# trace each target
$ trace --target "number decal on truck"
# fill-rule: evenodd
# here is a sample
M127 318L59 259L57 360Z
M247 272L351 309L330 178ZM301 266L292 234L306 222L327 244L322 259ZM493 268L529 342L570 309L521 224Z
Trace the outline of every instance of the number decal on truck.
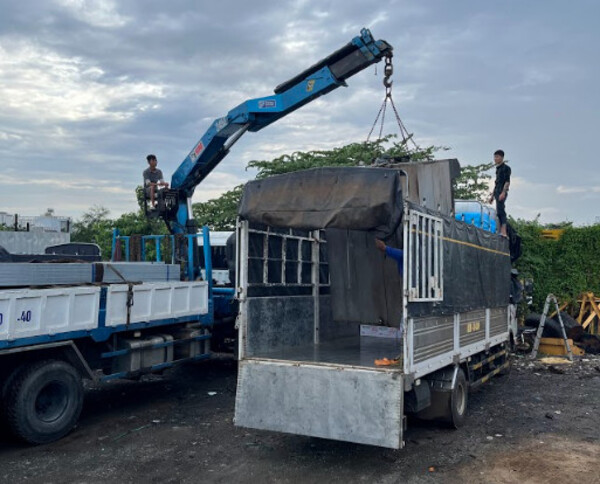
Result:
M467 324L467 333L470 333L478 331L481 329L481 322L479 321L475 321L477 322L471 322Z
M32 317L32 313L31 310L26 310L28 311L22 311L21 314L20 318L17 319L18 322L30 322Z

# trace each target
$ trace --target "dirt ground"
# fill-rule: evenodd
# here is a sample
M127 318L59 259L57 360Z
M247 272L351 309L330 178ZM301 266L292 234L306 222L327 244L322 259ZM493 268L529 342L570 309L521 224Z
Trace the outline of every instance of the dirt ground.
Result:
M101 482L242 483L280 482L284 483L361 482L375 483L420 482L511 482L530 483L567 482L600 483L600 357L587 357L567 367L534 365L523 359L517 360L510 375L496 379L470 395L468 423L458 431L435 424L411 421L405 435L406 447L398 451L304 437L237 428L232 424L236 383L236 364L231 358L221 357L211 361L179 367L160 376L151 376L139 382L115 382L88 388L83 413L75 431L59 442L39 447L29 447L14 443L5 435L0 436L0 482L89 483Z

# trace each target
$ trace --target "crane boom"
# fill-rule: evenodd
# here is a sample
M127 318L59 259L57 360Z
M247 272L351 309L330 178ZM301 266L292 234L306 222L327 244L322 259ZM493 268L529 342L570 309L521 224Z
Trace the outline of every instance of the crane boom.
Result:
M362 29L360 35L354 38L351 42L301 73L276 87L273 95L247 100L230 111L224 116L215 120L173 174L171 182L171 189L164 195L166 202L162 204L161 215L165 220L172 233L189 233L196 230L192 220L190 201L196 187L220 162L228 153L233 144L247 131L256 132L315 99L345 84L346 79L386 57L392 55L392 46L383 40L374 40L369 29Z

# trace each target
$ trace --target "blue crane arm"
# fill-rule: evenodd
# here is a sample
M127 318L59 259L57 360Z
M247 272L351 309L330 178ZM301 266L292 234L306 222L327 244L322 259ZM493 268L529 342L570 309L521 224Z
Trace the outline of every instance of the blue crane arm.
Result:
M171 184L172 189L178 190L187 198L191 197L196 187L219 163L228 153L232 145L247 131L258 131L315 99L341 86L345 86L345 80L369 66L392 54L392 48L387 42L380 40L375 41L368 29L362 29L361 34L345 46L298 75L275 88L275 93L269 96L248 100L228 112L226 116L216 119L173 174ZM188 216L186 207L180 206L177 217L180 226L184 222L183 217Z

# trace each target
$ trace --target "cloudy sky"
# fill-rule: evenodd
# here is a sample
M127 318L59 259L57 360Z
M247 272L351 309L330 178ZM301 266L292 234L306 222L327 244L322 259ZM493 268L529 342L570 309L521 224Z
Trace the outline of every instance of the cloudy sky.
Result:
M394 98L406 125L420 145L443 145L465 165L491 161L494 149L504 148L513 170L513 183L507 205L510 214L528 219L540 214L543 222L570 220L582 225L600 221L600 171L595 164L600 113L600 64L598 60L600 7L595 0L466 1L350 0L238 1L149 0L0 0L0 211L36 216L52 206L58 214L77 217L93 205L105 205L113 216L135 209L134 187L140 183L146 153L155 152L167 180L214 119L247 99L271 94L274 87L350 41L365 26L394 46ZM349 88L341 88L263 130L245 135L221 164L196 190L195 202L210 199L255 175L244 168L251 159L270 159L288 152L334 147L365 139L383 98L380 69L369 68L349 80ZM390 120L386 132L398 132Z

